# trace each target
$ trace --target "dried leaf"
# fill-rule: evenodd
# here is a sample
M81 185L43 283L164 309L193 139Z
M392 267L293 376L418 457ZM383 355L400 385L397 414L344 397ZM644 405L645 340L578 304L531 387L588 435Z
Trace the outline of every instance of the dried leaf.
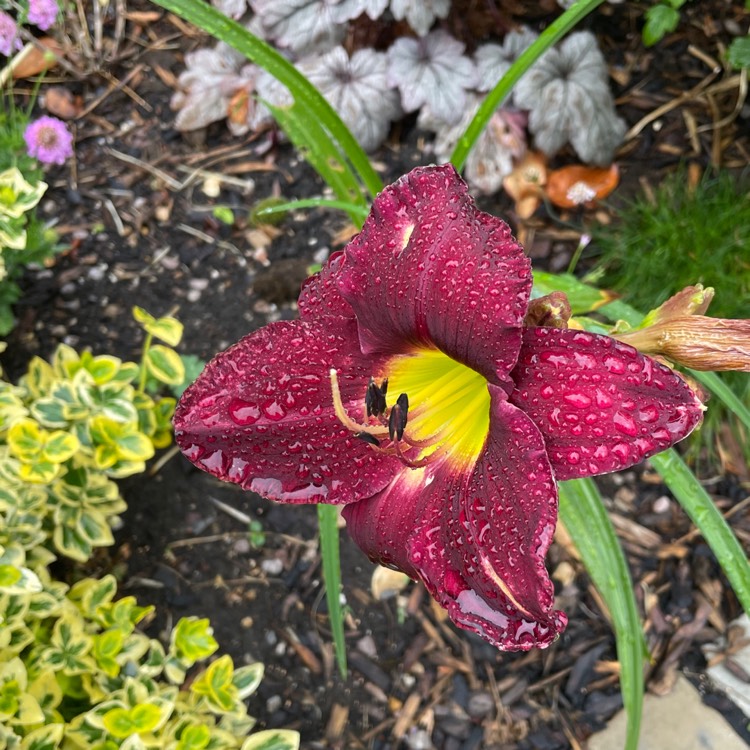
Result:
M570 165L549 173L545 191L550 201L555 205L561 208L575 208L582 205L589 207L595 205L595 200L607 197L619 185L619 168L614 164L608 168L588 167L581 165Z

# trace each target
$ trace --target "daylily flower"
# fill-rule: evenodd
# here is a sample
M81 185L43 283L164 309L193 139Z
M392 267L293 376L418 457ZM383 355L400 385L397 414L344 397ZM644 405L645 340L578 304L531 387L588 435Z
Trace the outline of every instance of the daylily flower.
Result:
M422 581L456 624L509 651L548 646L566 626L566 615L554 609L554 591L543 562L555 529L557 510L556 480L585 476L627 467L685 437L701 419L701 405L687 385L669 369L612 338L574 330L524 326L532 284L530 264L505 222L479 211L451 165L415 169L378 196L361 233L304 284L299 300L300 320L271 323L217 356L184 395L175 415L175 436L186 456L200 468L279 502L342 504L350 535L372 559Z

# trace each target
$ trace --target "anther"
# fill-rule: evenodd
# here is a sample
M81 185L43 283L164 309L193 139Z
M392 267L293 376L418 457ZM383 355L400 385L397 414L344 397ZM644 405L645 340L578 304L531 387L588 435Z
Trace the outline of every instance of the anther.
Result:
M363 440L365 442L376 447L380 447L380 441L374 436L368 433L361 432L356 434L356 437Z
M386 411L386 399L388 380L384 379L380 387L377 385L372 377L370 379L365 396L366 412L368 416L380 416Z
M389 416L388 425L389 436L392 442L395 438L400 441L403 437L405 428L407 424L409 403L407 393L402 393L398 398L395 405L392 408Z

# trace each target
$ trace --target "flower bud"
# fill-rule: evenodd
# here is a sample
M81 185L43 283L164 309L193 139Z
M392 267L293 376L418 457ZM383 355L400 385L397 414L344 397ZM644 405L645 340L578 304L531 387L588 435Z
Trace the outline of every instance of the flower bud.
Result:
M734 370L750 372L750 321L744 320L712 318L701 315L682 315L663 320L646 327L614 336L619 340L627 343L645 353L661 355L678 364L697 370L715 371Z
M524 322L525 327L539 327L568 328L568 322L571 316L571 307L566 294L560 291L554 291L549 294L531 301Z

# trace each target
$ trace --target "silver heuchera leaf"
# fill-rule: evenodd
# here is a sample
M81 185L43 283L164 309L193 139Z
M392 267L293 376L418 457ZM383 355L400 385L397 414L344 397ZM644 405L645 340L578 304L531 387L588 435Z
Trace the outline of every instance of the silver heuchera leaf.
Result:
M607 166L612 160L616 149L622 141L626 128L625 122L616 114L612 95L610 91L607 67L594 36L588 32L578 32L571 35L556 48L550 50L520 79L515 88L514 100L518 108L529 110L529 128L534 136L537 147L548 155L555 153L569 141L583 162Z
M486 44L479 47L475 53L475 60L478 72L478 80L477 89L483 92L491 90L508 70L513 62L538 38L537 34L526 27L522 27L518 30L513 30L507 33L501 45L495 44Z
M332 12L337 23L343 23L356 18L364 13L373 21L379 19L385 11L388 5L389 0L339 0Z
M450 11L450 0L391 0L391 11L397 20L405 19L412 29L421 37L427 34L437 18L445 19Z
M336 7L338 0L250 0L250 4L255 14L255 28L260 28L262 36L275 42L278 46L288 48L300 56L319 51L326 51L343 39L345 27L336 22Z
M526 118L522 113L499 109L493 115L469 154L464 168L464 177L473 188L485 194L493 194L500 189L504 177L512 172L514 160L522 157L526 150L525 128ZM439 163L448 162L457 143L479 107L482 98L475 94L470 94L466 108L460 121L454 125L441 124L427 112L420 113L419 126L435 130L437 134L434 146L436 156Z
M243 16L247 9L247 0L212 0L212 5L229 18L238 19Z
M373 150L381 144L387 135L392 120L400 115L399 97L396 91L388 87L386 78L387 64L386 54L369 49L360 49L350 59L343 47L337 47L326 54L300 62L298 67L328 100L365 150Z
M242 68L245 58L226 44L220 43L213 48L203 48L187 54L185 58L186 69L178 78L180 90L172 96L171 107L179 111L176 117L175 126L178 130L185 131L194 130L226 117L229 100L240 89L244 87L251 89L253 84L253 72Z
M426 104L434 116L450 124L456 123L461 117L466 105L467 91L476 85L477 73L473 62L463 54L464 45L442 30L438 30L420 39L400 38L388 49L388 85L399 89L402 105L405 111L414 111Z

